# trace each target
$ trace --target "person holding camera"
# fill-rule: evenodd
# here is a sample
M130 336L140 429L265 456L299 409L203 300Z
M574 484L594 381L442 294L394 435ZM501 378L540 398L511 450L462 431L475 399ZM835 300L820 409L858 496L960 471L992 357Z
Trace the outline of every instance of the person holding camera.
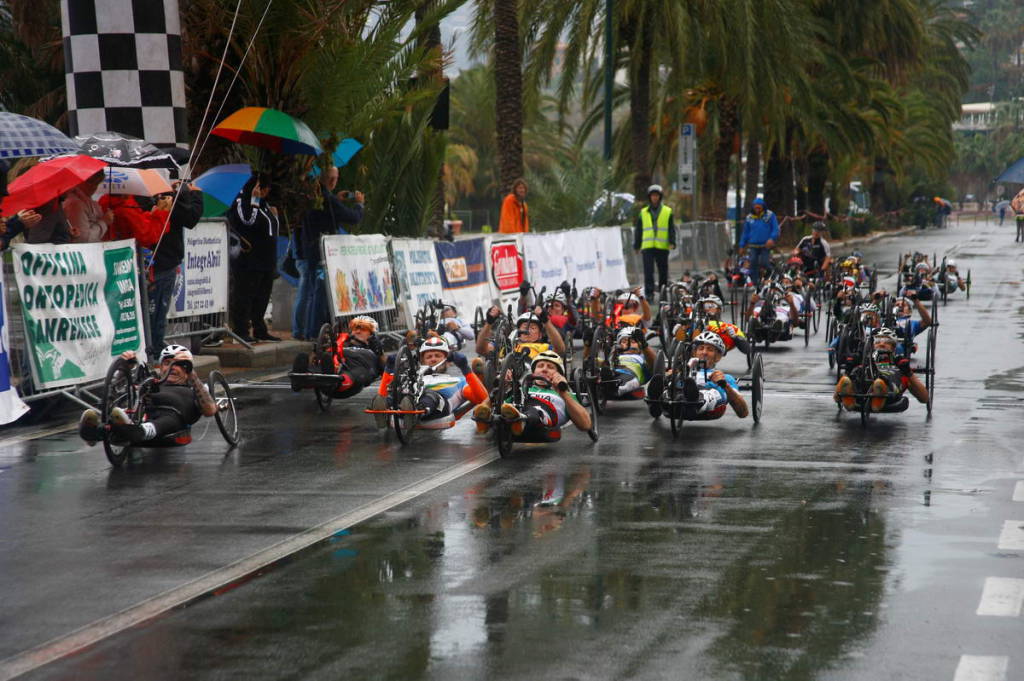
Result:
M167 317L179 266L184 258L184 229L194 229L201 218L203 210L202 192L195 185L178 182L172 186L177 194L176 201L170 193L173 205L165 225L160 231L151 259L152 275L149 292L151 342L149 347L154 350L149 354L155 354L155 349L163 348Z
M252 175L228 212L229 227L238 237L241 243L240 253L231 262L233 279L229 307L232 330L246 342L261 341L279 341L280 339L270 334L264 318L270 299L277 266L277 237L279 230L278 210L266 201L272 187L269 175L263 172Z
M194 357L188 349L180 345L169 345L160 352L158 368L155 373L163 382L159 390L151 392L146 407L146 420L140 424L133 424L129 415L119 407L111 409L110 423L102 424L99 412L94 409L87 409L82 413L79 424L79 435L91 446L102 440L108 430L112 439L120 443L138 444L171 436L184 430L204 417L216 415L218 408L206 386L194 371ZM121 354L121 358L129 362L137 362L134 351L127 351Z
M334 191L338 181L339 173L337 167L331 166L320 177L315 190L314 206L306 212L301 225L301 256L305 263L305 276L300 278L299 295L296 304L304 311L305 323L302 335L307 339L316 338L321 325L331 319L324 286L325 273L321 256L321 237L325 235L349 233L343 226L358 224L363 218L365 197L361 191ZM298 267L302 274L304 268Z

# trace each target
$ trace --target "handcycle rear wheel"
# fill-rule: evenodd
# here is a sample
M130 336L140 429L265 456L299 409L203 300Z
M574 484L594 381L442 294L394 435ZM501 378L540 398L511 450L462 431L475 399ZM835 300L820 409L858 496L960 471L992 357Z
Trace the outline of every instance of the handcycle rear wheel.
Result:
M228 382L220 371L214 369L208 377L208 388L211 396L218 409L214 417L221 433L227 443L232 447L238 444L240 431L235 401L232 395Z
M334 350L335 340L332 326L326 322L321 328L314 345L313 356L311 364L315 373L324 374L335 374L334 360ZM318 406L322 412L326 412L330 406L333 398L332 391L322 389L314 386L314 392Z
M104 381L104 395L101 407L101 424L109 424L112 410L117 406L125 411L134 422L141 422L142 414L135 415L141 410L138 404L138 385L141 381L141 365L118 357L109 367ZM117 444L111 441L109 430L103 438L104 451L109 462L116 467L122 467L130 452L131 444Z

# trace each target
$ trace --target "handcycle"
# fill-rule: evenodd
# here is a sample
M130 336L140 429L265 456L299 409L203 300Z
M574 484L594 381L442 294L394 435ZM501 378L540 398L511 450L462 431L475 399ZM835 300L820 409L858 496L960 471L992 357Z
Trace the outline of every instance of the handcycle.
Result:
M664 392L661 399L646 397L645 402L650 403L656 401L663 406L662 412L669 418L671 431L674 438L678 436L687 420L714 420L706 415L700 415L692 419L686 419L687 407L695 408L700 406L702 402L692 402L686 399L683 389L685 378L695 379L707 366L703 360L691 362L691 345L677 342L670 358L660 352L653 374L663 377ZM751 397L750 412L755 424L760 423L763 411L764 371L762 353L754 353L749 374L737 378L740 390L749 392Z
M364 413L376 415L381 414L385 415L389 425L395 432L401 444L408 445L412 440L416 428L434 430L450 428L473 408L473 404L468 401L459 406L452 415L452 419L427 424L420 422L425 410L416 406L426 390L424 377L433 368L420 365L415 350L406 345L401 347L394 357L393 379L388 387L387 409L365 409Z
M871 400L882 396L874 394L870 389L876 379L882 376L874 356L874 352L872 335L868 334L861 349L860 362L846 374L853 384L853 392L843 397L852 397L855 401L855 411L859 414L862 426L867 426L872 413L901 413L907 410L909 406L909 400L906 395L889 390L884 396L885 404L881 410L874 412L871 407ZM837 419L842 414L844 407L840 399L837 403ZM930 400L927 406L929 416L931 412L931 404Z
M503 457L510 456L515 442L547 443L554 440L548 436L554 429L547 431L543 437L526 437L516 436L512 429L512 425L500 416L500 409L503 404L511 404L522 414L527 407L530 386L545 388L553 387L548 380L527 371L528 353L524 351L509 353L502 362L496 384L490 395L490 402L492 406L491 427L499 453ZM590 410L591 426L587 433L593 442L597 442L599 438L597 419L598 413L593 384L584 381L575 383L574 389L581 405Z
M168 376L161 378L153 374L140 362L119 357L110 366L105 377L103 399L101 405L101 422L105 424L110 422L113 410L118 407L127 414L132 424L141 425L147 419L147 410L150 406L150 396L166 383ZM239 443L239 425L236 404L229 385L220 371L213 370L208 377L207 386L217 408L214 417L220 432L231 449ZM107 459L116 467L123 466L134 446L144 446L115 441L109 428L104 430L103 445ZM165 447L186 445L192 441L190 426L180 431L145 443L144 447ZM175 362L191 369L187 362ZM172 409L162 405L161 409Z

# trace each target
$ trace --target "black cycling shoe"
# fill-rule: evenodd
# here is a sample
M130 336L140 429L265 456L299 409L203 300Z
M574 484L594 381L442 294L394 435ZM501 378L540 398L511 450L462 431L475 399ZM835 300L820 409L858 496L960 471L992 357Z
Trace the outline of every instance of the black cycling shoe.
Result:
M649 412L653 419L659 418L663 411L661 401L663 394L664 379L661 375L656 375L647 383L645 398L647 402Z
M684 405L684 414L687 419L693 419L698 412L699 407L696 404L700 398L699 390L694 379L689 377L684 380L683 389L683 393L684 399L687 404Z

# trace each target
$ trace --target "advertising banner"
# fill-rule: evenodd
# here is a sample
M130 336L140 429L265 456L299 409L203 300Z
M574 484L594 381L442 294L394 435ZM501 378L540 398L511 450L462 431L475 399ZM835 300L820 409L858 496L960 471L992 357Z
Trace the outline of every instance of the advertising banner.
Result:
M327 290L333 312L332 317L345 316L392 309L396 306L392 284L393 278L387 247L387 238L382 235L328 235L321 238Z
M391 239L392 257L395 279L409 320L413 319L417 310L425 306L429 301L442 298L443 293L434 242L428 239L400 239Z
M629 284L623 247L621 229L616 226L590 229L592 242L595 246L597 265L597 286L605 290L611 290L627 288Z
M462 239L454 242L438 242L434 244L444 299L455 303L459 309L460 317L471 320L476 307L488 307L491 302L491 289L488 279L488 256L484 238Z
M599 274L600 272L596 236L598 230L590 228L580 228L564 232L566 254L567 276L566 280L571 283L575 278L579 289L590 285L601 286Z
M184 231L184 258L178 269L168 317L172 319L194 315L224 312L227 308L228 276L228 249L227 226L222 222L200 222L194 229Z
M538 292L544 287L551 293L562 281L571 280L570 269L573 257L567 250L566 232L547 232L523 234L523 245L526 268L526 278Z
M23 403L11 383L11 376L8 328L6 316L6 288L3 278L3 271L0 267L0 425L11 423L30 409Z
M518 287L526 277L526 268L522 243L521 234L499 234L487 238L488 266L491 291L491 300L499 302L502 307L509 303L513 303L518 299L519 293Z
M144 360L144 334L134 239L113 242L63 245L39 244L19 244L14 246L14 265L36 385L41 388L54 388L102 379L112 359L127 350L135 351Z

